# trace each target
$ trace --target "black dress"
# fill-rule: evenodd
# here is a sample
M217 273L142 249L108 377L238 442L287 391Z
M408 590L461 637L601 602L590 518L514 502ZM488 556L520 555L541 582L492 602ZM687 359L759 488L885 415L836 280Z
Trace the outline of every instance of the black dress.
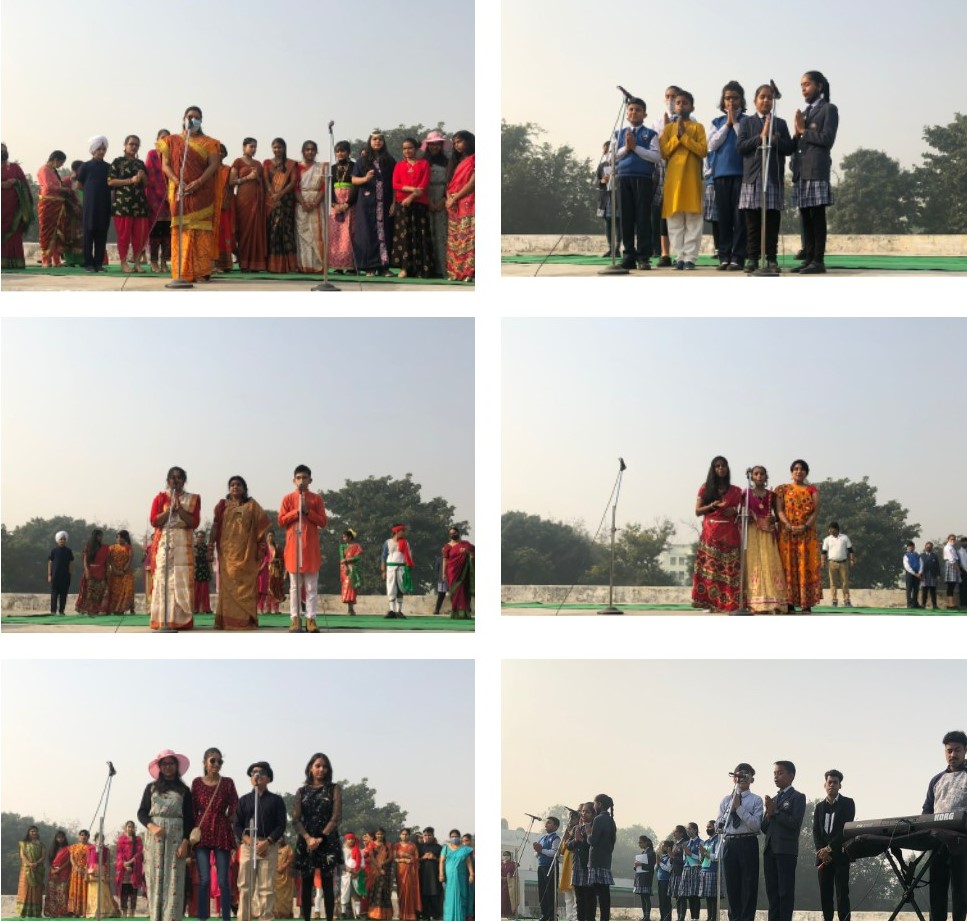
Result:
M320 869L324 875L331 875L335 869L343 864L343 853L338 828L334 829L331 834L323 835L323 830L332 818L334 807L334 784L325 784L317 787L306 785L297 790L296 796L301 808L301 823L307 834L313 837L322 837L324 842L314 851L310 852L303 837L298 837L294 867L301 876L312 876L315 869Z

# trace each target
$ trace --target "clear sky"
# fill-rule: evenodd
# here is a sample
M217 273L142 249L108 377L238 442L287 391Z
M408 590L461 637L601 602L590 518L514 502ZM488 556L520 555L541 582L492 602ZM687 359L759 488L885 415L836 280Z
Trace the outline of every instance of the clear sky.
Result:
M244 475L252 495L267 509L276 509L291 486L294 466L307 463L313 471L312 489L339 490L346 479L413 474L425 500L441 495L456 506L456 518L474 522L474 334L472 318L134 319L45 319L5 319L2 324L2 522L10 529L32 518L67 514L144 533L152 497L163 487L169 466L180 465L188 471L188 490L202 495L203 521L226 492L229 475Z
M527 825L526 813L540 814L557 803L571 806L604 791L614 799L617 825L644 824L663 836L676 825L696 821L702 830L732 786L728 774L742 760L756 768L753 793L775 795L771 766L776 759L792 760L798 769L794 786L811 800L823 796L823 773L834 766L844 774L843 793L856 800L857 818L882 818L920 814L929 779L946 768L941 740L947 731L967 728L963 698L963 661L741 661L728 654L721 660L659 661L505 661L503 665L501 814L513 828ZM579 758L542 740L574 738L570 753L580 751L579 726L588 745ZM535 688L550 689L539 711L528 705ZM540 771L534 769L537 751L543 751Z
M202 106L206 133L224 142L232 159L240 155L243 136L258 138L260 158L271 157L270 142L276 135L285 138L292 157L308 137L318 141L321 155L328 150L326 124L333 119L335 139L365 137L374 128L444 121L447 130L474 129L474 5L472 0L427 0L407 9L389 0L372 0L363 6L341 5L312 0L291 6L244 0L226 4L172 0L163 4L118 4L102 0L49 0L40 6L19 0L4 0L0 17L2 69L2 134L12 157L32 175L57 147L71 159L89 159L88 138L101 133L110 139L109 158L121 155L124 135L139 134L144 153L160 127L176 130L188 105Z
M622 455L627 463L618 510L618 526L635 521L647 525L664 516L676 524L681 542L696 540L695 497L714 455L728 457L735 482L749 465L765 464L773 486L786 481L792 460L802 457L810 464L812 481L869 476L881 502L895 499L909 510L908 522L920 522L924 540L964 529L965 504L954 502L938 471L967 451L967 428L951 422L949 397L956 363L944 344L967 336L967 319L931 319L558 319L505 319L503 323L503 448L502 511L518 510L560 520L582 519L593 533L606 506Z
M367 777L378 805L393 801L408 811L412 824L474 829L474 662L462 660L285 661L272 663L228 660L74 661L5 661L3 670L2 771L3 809L53 821L90 823L107 777L107 760L116 767L105 827L113 829L135 815L149 777L147 765L161 750L170 748L189 757L188 783L199 775L205 748L217 746L225 757L224 774L232 778L241 794L251 789L245 771L254 760L268 760L274 770L274 793L294 792L304 781L304 765L316 750L329 755L336 778L356 783ZM432 691L435 733L426 733L426 711L417 698ZM445 761L460 770L426 770ZM255 682L254 675L275 675L271 683ZM27 707L13 705L15 700L30 700Z
M843 156L861 147L883 150L906 167L921 163L923 126L950 124L956 111L964 111L962 38L967 31L967 6L959 0L926 0L912 16L873 0L814 0L806 6L786 3L751 7L726 7L715 0L696 0L685 7L648 7L635 0L617 0L599 8L579 0L530 0L526 4L504 0L503 34L502 117L512 123L534 122L544 127L552 146L570 144L580 158L589 157L596 164L603 142L609 138L622 102L617 83L646 100L649 126L661 110L665 86L674 83L692 92L696 100L695 118L707 126L716 114L723 84L735 78L744 86L750 106L755 87L774 79L783 95L776 114L790 122L802 99L798 81L806 70L820 70L829 80L832 100L840 109L840 128L833 154L835 167Z

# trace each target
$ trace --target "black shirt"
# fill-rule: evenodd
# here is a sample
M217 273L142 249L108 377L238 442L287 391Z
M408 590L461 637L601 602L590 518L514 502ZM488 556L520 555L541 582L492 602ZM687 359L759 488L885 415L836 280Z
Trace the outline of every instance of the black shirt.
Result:
M285 835L287 818L284 801L281 796L267 790L258 800L258 812L256 824L258 839L269 839L273 844ZM240 798L236 810L234 825L234 832L237 840L241 842L249 827L256 810L256 791L254 790Z
M49 562L51 562L51 574L53 583L69 582L70 578L70 564L75 559L72 550L68 547L62 547L58 545L51 550L49 557Z

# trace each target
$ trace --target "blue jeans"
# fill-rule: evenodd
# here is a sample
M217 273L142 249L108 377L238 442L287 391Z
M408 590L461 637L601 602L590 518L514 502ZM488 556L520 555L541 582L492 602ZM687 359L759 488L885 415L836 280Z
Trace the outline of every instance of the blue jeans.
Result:
M214 851L221 905L221 914L223 921L230 921L232 916L231 893L229 874L230 851L205 847L199 845L194 849L199 881L197 905L199 921L206 921L210 916L210 895L211 891L210 870L210 853Z

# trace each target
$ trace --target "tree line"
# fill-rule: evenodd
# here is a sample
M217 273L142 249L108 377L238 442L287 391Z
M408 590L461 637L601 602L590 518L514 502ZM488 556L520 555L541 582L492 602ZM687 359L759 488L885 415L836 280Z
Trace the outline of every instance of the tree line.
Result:
M339 781L342 793L342 819L340 825L340 833L352 831L361 836L362 832L380 827L386 829L388 836L392 836L407 823L409 812L393 801L378 805L376 801L377 790L368 785L368 778L363 777L359 782ZM31 825L38 826L41 842L49 849L57 830L66 830L70 844L75 843L77 832L84 827L74 822L62 823L4 811L0 831L0 889L4 895L17 892L20 865L18 845ZM138 803L131 803L128 813L105 824L106 843L112 847L123 830L124 823L129 820L137 822L136 815ZM286 807L287 815L291 816L295 793L281 793ZM444 817L425 817L425 824L444 823L448 820ZM243 795L248 789L240 786L238 795ZM92 838L98 828L90 827ZM138 825L138 833L143 834L145 830ZM294 831L289 827L290 838Z
M502 515L501 584L560 585L608 585L610 568L610 533L593 539L581 522L567 523L513 510ZM879 502L877 488L865 477L858 481L828 478L816 483L822 502L817 531L820 538L826 535L828 522L835 520L850 539L857 557L851 576L851 586L858 588L895 588L899 583L904 542L920 537L921 525L908 520L908 510L895 500ZM619 530L615 547L615 583L620 585L653 586L675 585L674 576L660 568L659 558L671 542L676 527L665 518L646 528L634 522ZM933 540L938 548L944 543L939 536Z
M421 496L421 486L408 473L402 478L371 476L362 480L346 480L342 489L322 492L330 524L319 532L323 563L319 578L320 592L333 595L340 590L338 561L341 534L348 526L355 530L364 554L357 566L361 579L360 594L382 594L386 585L379 572L379 556L382 544L390 535L390 527L397 522L405 523L415 565L413 575L414 587L426 592L435 590L440 564L440 552L451 526L466 532L468 522L455 519L455 506L441 496L425 500ZM0 578L5 593L43 593L47 591L47 561L57 530L67 530L75 559L72 590L76 592L82 570L82 549L93 528L102 527L108 545L116 540L117 530L125 528L125 523L112 526L66 516L35 518L11 530L0 525ZM129 527L134 547L136 591L143 591L141 564L144 553L144 533ZM280 551L284 548L285 532L277 523L277 509L268 508L261 502L267 514ZM211 497L203 497L209 515L217 500ZM200 527L210 533L211 522L202 520Z
M922 136L929 149L921 155L922 163L908 171L885 151L859 148L842 158L839 175L834 177L834 205L828 212L830 234L967 234L967 115L956 113L950 124L924 127ZM502 234L566 233L602 233L602 220L596 216L598 184L595 175L596 164L589 158L578 159L569 145L555 147L540 140L543 130L537 123L513 124L502 121L501 168ZM787 233L795 233L799 223L792 205L788 174L783 225Z

